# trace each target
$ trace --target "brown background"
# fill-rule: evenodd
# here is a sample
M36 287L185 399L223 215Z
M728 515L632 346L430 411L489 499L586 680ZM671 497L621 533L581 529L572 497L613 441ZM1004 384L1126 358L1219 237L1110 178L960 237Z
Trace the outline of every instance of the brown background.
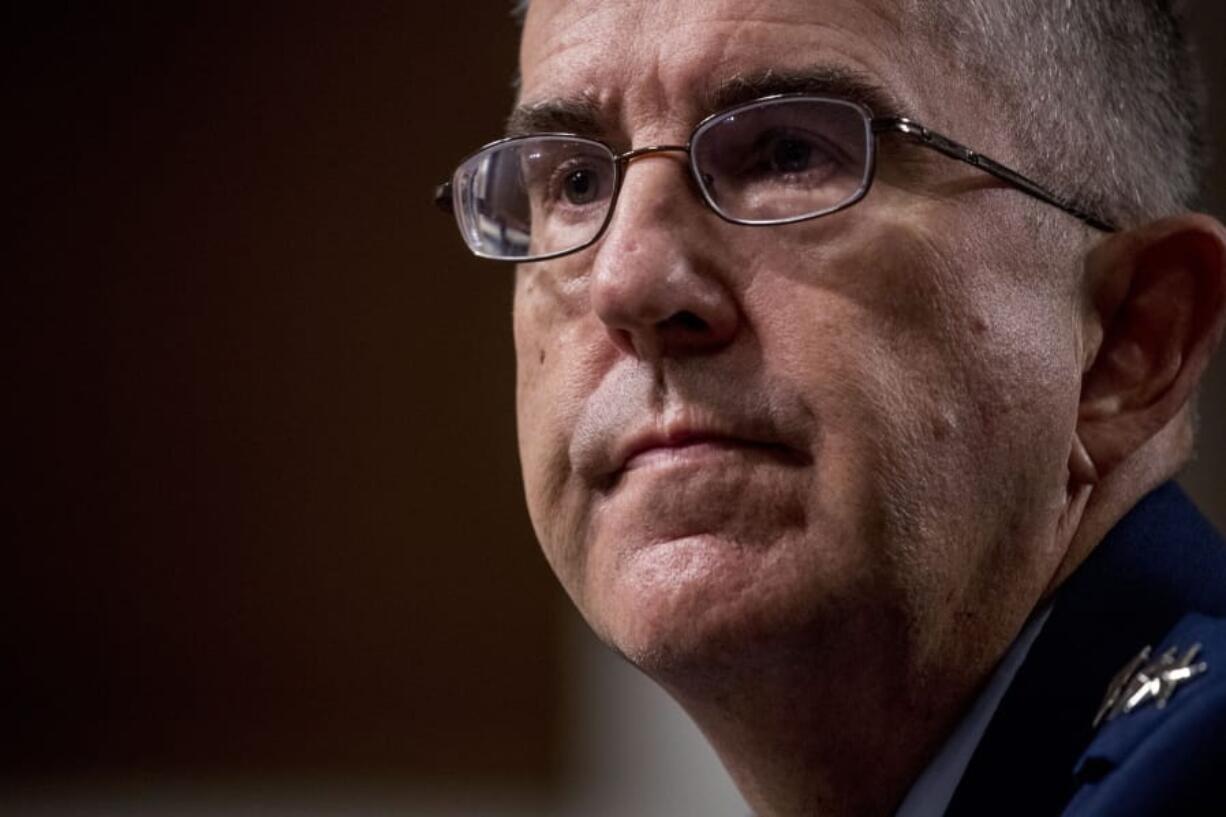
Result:
M305 768L546 778L555 766L558 596L525 522L514 450L509 270L477 264L465 254L449 218L431 207L432 189L468 147L497 132L509 102L515 31L509 19L478 3L457 4L448 20L424 20L408 2L245 4L55 5L21 15L9 76L19 81L4 121L18 126L16 236L20 264L9 272L10 438L16 445L7 578L0 765L18 775L161 769L221 772Z
M311 774L523 782L544 789L556 786L562 765L566 658L558 624L564 603L535 547L522 505L514 448L509 270L469 259L448 219L430 206L431 190L464 152L495 135L510 103L515 30L497 2L404 3L363 1L340 4L37 4L38 11L8 11L6 123L15 178L8 183L16 261L4 276L8 490L0 674L0 786L72 779L185 773L251 777ZM1208 390L1202 456L1187 479L1221 525L1226 519L1220 452L1226 449L1226 388L1220 362ZM1204 2L1199 30L1215 43L1226 29L1224 8ZM1226 90L1226 57L1216 48L1206 55ZM1216 182L1210 206L1226 213L1226 183Z

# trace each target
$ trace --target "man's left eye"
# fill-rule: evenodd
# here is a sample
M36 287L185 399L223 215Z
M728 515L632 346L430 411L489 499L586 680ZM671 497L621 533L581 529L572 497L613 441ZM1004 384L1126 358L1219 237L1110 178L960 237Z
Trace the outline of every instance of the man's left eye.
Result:
M814 152L814 145L802 139L794 137L782 137L774 141L770 148L768 161L771 169L781 173L796 173L805 171L810 167Z
M745 165L746 178L767 179L816 182L815 175L823 175L833 172L840 164L839 152L831 146L819 135L789 129L768 131L754 140Z

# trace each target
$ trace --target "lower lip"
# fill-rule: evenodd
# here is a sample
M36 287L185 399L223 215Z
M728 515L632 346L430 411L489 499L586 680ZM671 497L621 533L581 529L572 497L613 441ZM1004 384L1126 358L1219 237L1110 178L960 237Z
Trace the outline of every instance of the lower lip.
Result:
M688 464L700 465L710 461L726 459L731 455L765 456L772 459L787 459L786 450L779 446L725 440L704 440L681 444L656 447L641 451L628 460L621 471L626 472L645 469Z

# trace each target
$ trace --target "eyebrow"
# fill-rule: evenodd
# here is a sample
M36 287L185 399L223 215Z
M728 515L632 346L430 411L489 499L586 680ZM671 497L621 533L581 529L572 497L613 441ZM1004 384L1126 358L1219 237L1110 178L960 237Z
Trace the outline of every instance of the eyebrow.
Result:
M797 70L766 69L758 72L737 74L722 81L699 95L697 122L706 116L756 99L777 94L802 93L834 97L858 103L868 108L875 117L908 117L907 108L897 96L862 73L835 65L817 65ZM584 93L572 97L549 99L516 107L507 120L506 135L513 136L552 132L563 132L596 137L609 131L608 113L604 111L594 93Z
M537 133L560 132L591 136L599 136L605 129L602 124L604 117L599 104L593 94L582 94L574 97L554 99L517 106L507 119L506 136L516 136Z
M894 94L862 73L838 65L816 65L799 70L769 69L754 73L735 75L713 87L702 99L703 116L763 97L779 94L800 93L834 97L858 103L868 108L874 117L883 118L907 117L907 106Z

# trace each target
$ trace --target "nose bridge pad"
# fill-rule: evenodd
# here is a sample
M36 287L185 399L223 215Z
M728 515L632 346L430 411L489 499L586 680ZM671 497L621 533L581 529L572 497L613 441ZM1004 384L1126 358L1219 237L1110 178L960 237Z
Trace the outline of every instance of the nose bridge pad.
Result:
M621 169L620 173L623 186L627 179L627 172L631 164L641 159L661 156L662 154L679 153L686 155L682 161L684 168L683 176L689 189L702 203L706 203L705 198L697 181L694 177L691 158L691 148L687 145L665 145L646 146L633 149L615 157Z
M630 150L616 157L616 159L626 165L640 158L656 154L665 153L684 153L688 156L690 152L690 148L685 145L656 145L652 146L646 146Z

